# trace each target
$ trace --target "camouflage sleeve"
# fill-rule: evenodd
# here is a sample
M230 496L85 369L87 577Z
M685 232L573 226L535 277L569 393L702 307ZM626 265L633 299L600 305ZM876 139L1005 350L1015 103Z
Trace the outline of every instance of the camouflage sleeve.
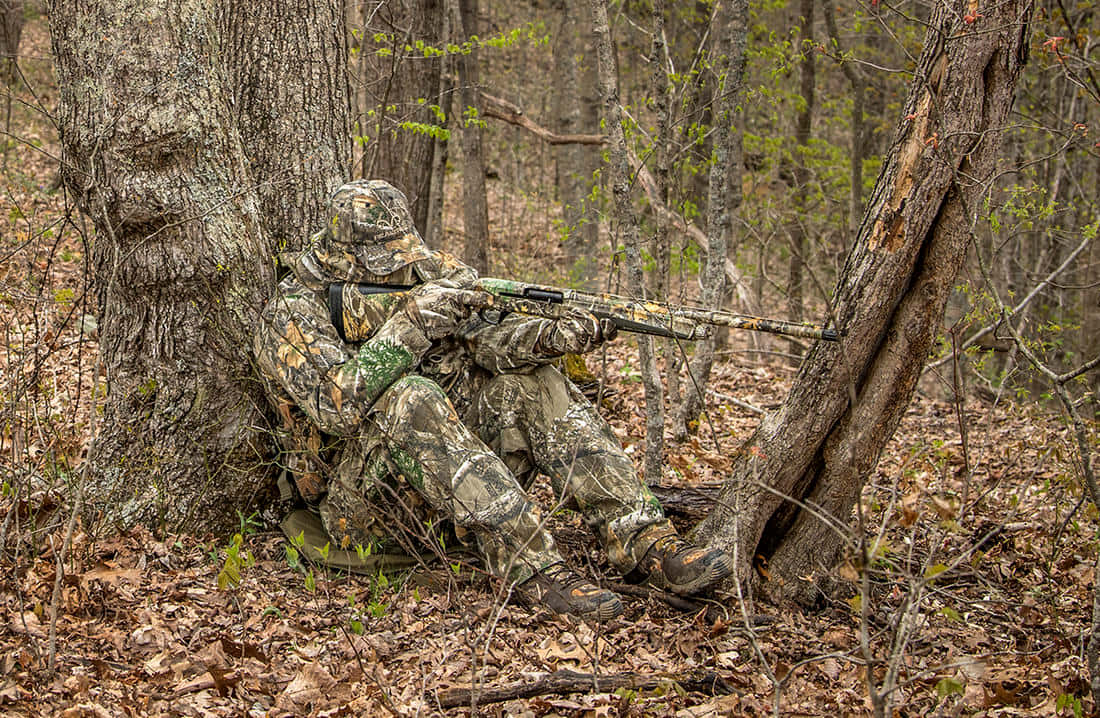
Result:
M476 363L493 372L523 371L546 364L562 355L550 347L550 334L554 326L554 320L511 313L495 324L478 318L464 326L461 338Z
M260 370L267 378L283 387L306 414L326 433L337 435L356 435L375 398L417 363L431 343L403 312L398 312L385 321L371 339L355 349L341 341L329 319L327 309L307 291L299 293L282 294L274 299L265 310L261 326L254 338L254 348Z

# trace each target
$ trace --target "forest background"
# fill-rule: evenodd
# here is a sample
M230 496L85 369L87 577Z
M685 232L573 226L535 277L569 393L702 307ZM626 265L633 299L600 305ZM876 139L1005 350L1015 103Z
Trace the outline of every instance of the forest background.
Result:
M1088 662L1094 627L1096 504L1089 485L1096 439L1100 306L1097 194L1100 164L1095 12L1091 5L1035 5L1025 40L1031 56L1019 78L994 167L966 216L967 252L912 403L858 494L854 512L829 517L839 547L800 606L768 596L773 567L748 555L745 584L710 608L681 613L653 594L639 595L624 623L606 628L530 619L531 612L505 605L492 582L461 561L422 586L381 574L369 580L325 573L285 546L259 507L221 501L228 515L182 532L161 508L118 537L92 526L82 512L94 503L88 441L113 421L105 376L134 339L101 354L100 327L111 300L104 266L134 269L105 255L104 226L82 216L78 153L61 142L60 80L79 66L65 51L66 10L4 1L6 217L0 269L4 303L2 560L11 567L3 608L6 654L0 698L11 711L206 712L432 711L455 686L536 683L540 673L569 667L601 676L645 675L626 687L516 702L509 712L865 712L1080 713L1091 709ZM341 28L332 43L346 53L347 115L346 149L273 143L298 171L279 171L255 200L273 244L295 246L315 223L331 168L390 179L409 192L424 237L493 275L657 296L800 320L834 323L836 286L859 243L869 199L906 125L919 119L907 104L935 7L924 3L615 4L608 9L615 69L600 74L591 8L577 3L478 4L317 4L314 26ZM697 348L623 338L588 364L608 390L604 410L650 482L711 492L727 480L763 415L780 413L807 344L745 333ZM579 562L602 569L575 516L563 510L553 520ZM621 158L603 118L606 78L613 77L623 109ZM722 677L729 696L670 688L701 669ZM128 394L141 406L166 393L162 375L143 375ZM986 33L990 8L970 3L955 12L958 26ZM173 227L151 214L116 225L148 237ZM627 160L627 208L614 191L617 160ZM158 158L184 152L187 132L155 150ZM688 526L707 512L686 504L676 516ZM259 51L265 63L294 52L278 45ZM695 404L688 357L706 390ZM932 153L945 138L930 130L919 142Z

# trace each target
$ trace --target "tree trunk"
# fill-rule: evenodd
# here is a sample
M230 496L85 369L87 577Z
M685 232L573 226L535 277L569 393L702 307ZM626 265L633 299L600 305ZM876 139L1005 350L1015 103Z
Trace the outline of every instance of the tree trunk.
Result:
M815 52L813 30L814 0L800 0L801 51L800 72L800 92L802 101L796 124L793 176L794 180L793 216L789 223L790 253L787 293L787 316L789 320L797 322L803 319L805 266L809 249L809 243L806 230L808 185L811 175L808 166L808 146L811 134L815 101ZM793 339L789 344L790 364L797 367L800 362L801 343Z
M737 130L734 126L734 117L741 93L745 63L744 58L748 28L748 4L746 0L734 0L728 10L719 13L718 30L720 40L715 51L717 80L714 107L715 130L713 144L713 158L709 175L707 206L707 234L708 242L705 265L700 279L702 290L700 299L703 306L719 309L726 292L726 265L728 254L732 207L727 204L730 193L728 187L729 158L738 142ZM689 380L677 422L678 431L697 418L706 403L702 390L707 383L713 365L716 339L712 337L701 342L689 364Z
M17 58L24 21L23 0L0 0L0 76L7 85L13 82L15 77L15 65Z
M374 125L368 128L370 142L363 168L363 177L386 179L407 194L414 223L425 236L433 236L434 228L430 226L431 173L436 140L427 128L439 126L440 120L432 109L440 100L434 93L439 86L442 64L442 57L427 57L416 46L419 41L428 47L440 48L444 41L444 0L370 0L377 10L370 14L374 22L363 30L367 37L381 39L374 44L367 43L368 50L364 57L364 80L368 82L364 90Z
M313 0L308 3L280 1L269 3L230 2L222 5L218 25L238 133L249 163L247 168L258 196L261 223L274 250L298 249L322 223L326 197L349 177L351 161L347 31L343 6L339 0Z
M463 157L463 191L464 243L463 260L483 275L489 268L488 256L489 238L485 170L482 148L482 125L484 121L481 111L478 52L474 50L456 57L461 101L458 122L460 128ZM478 11L477 0L455 0L454 16L458 44L478 36Z
M642 264L638 218L633 208L630 192L632 173L630 169L625 134L622 123L623 115L619 97L617 66L613 54L607 11L607 0L592 0L591 6L598 64L598 80L609 140L610 180L614 201L615 218L622 236L627 276L630 285L645 299L645 281ZM652 416L654 404L664 402L664 393L656 364L655 343L652 336L638 335L639 359L647 406L647 416ZM658 480L660 476L646 476L650 480Z
M566 234L563 240L568 273L571 281L589 290L599 289L598 238L599 223L597 214L588 198L600 155L590 147L578 144L563 144L556 148L556 182L558 198L562 206L562 218ZM557 80L552 86L554 108L556 116L555 130L564 136L598 131L598 102L595 96L595 70L586 34L582 35L578 19L583 16L579 0L560 0L553 5L560 13L560 29L554 40L554 67Z
M92 474L88 501L108 518L125 526L141 522L174 530L229 528L266 484L266 433L262 431L265 399L251 376L249 348L254 319L273 286L272 244L264 225L287 222L280 235L289 239L309 232L304 222L315 222L325 189L345 168L336 164L348 155L343 134L314 135L322 126L335 130L346 117L346 87L342 104L338 70L328 66L342 63L335 28L297 22L302 8L288 3L227 7L204 0L67 0L50 6L51 33L60 87L59 118L64 155L63 178L81 209L92 217L97 232L92 259L98 304L102 372L106 382L99 428L87 457ZM277 208L265 185L290 187L289 207ZM262 31L256 36L226 32L222 17ZM295 103L269 109L265 120L251 117L257 106L276 102ZM304 110L335 113L327 118L294 117ZM264 66L279 74L280 88L260 71ZM317 69L318 73L286 72L288 67ZM262 177L250 171L250 164L271 174ZM268 57L274 53L298 53L296 57ZM285 163L274 159L275 150L285 153ZM230 63L253 63L247 71Z
M741 578L751 577L750 562L757 553L769 559L771 579L761 588L775 596L812 601L843 547L853 504L908 404L921 369L939 329L945 304L970 240L970 225L993 171L1001 133L1027 49L1031 0L1014 0L987 8L978 25L963 24L967 3L960 1L936 7L895 139L872 194L854 246L835 291L837 326L846 334L838 344L816 343L802 364L793 389L780 410L768 416L744 446L713 512L698 528L699 537L736 555ZM793 497L814 510L803 510L785 497Z
M650 93L653 98L656 117L656 133L653 141L656 193L662 206L669 206L670 157L672 149L671 122L671 85L668 69L670 65L666 36L665 18L666 6L664 0L654 0L652 12L653 37L650 58L652 73ZM646 402L646 438L644 462L644 474L649 482L659 481L663 474L665 441L664 434L666 419L664 395L661 401ZM655 218L651 251L656 265L649 275L651 296L663 299L667 298L671 264L671 250L668 218L658 213ZM669 358L678 345L668 340L662 343L666 353L665 376L671 376L675 372L678 380L678 365ZM672 382L669 387L670 396L679 396L678 382ZM654 357L653 371L657 379L661 377Z

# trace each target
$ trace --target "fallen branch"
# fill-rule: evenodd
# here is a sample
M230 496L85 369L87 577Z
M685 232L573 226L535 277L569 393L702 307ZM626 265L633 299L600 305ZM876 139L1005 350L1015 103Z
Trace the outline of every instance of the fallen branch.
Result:
M707 608L706 604L681 597L673 593L647 586L621 583L611 583L606 586L616 593L647 599L654 599L665 603L675 609L689 613L696 613Z
M674 683L689 691L703 692L709 695L727 695L737 691L718 674L711 671L702 671L688 675L647 675L630 672L600 676L568 670L559 670L532 682L521 682L504 686L479 689L472 687L458 687L441 690L435 696L440 708L445 709L468 705L475 697L478 705L528 698L541 695L599 692L611 691L622 688L634 690L652 689L663 684Z
M649 484L650 490L659 501L667 513L678 515L690 519L697 520L703 518L713 509L721 488L721 483L714 482L689 487L660 484Z

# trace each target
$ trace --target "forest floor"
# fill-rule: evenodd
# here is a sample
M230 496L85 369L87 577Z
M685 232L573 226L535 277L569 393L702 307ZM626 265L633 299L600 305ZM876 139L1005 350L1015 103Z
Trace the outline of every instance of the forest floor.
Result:
M830 592L813 612L721 592L699 610L674 609L657 594L625 596L626 613L604 626L577 622L502 601L501 586L467 563L431 564L407 574L369 577L328 572L288 559L287 544L275 527L242 519L240 552L247 555L237 586L218 587L233 536L155 536L145 529L94 537L68 521L91 428L97 335L84 294L88 251L56 185L57 132L38 110L56 104L43 22L27 26L23 66L31 85L17 91L3 164L4 191L11 208L0 220L0 295L4 338L0 364L0 715L426 715L441 713L450 688L530 686L564 668L598 677L583 689L452 708L450 714L531 715L860 715L872 712L871 695L893 676L890 700L898 715L1074 715L1091 710L1083 657L1092 602L1097 514L1077 485L1072 442L1058 416L1014 397L947 403L919 393L864 491L858 517L842 517L851 545L870 544L871 565L850 559L836 569ZM778 358L756 352L738 335L709 384L712 426L683 444L670 444L664 482L688 486L718 481L760 417L731 398L768 410L781 404L793 376ZM493 213L510 221L493 229L509 243L495 249L505 273L535 272L550 222L537 197L495 188ZM602 408L627 449L641 459L644 405L633 345L625 338L614 343L601 370L612 395ZM604 557L574 511L556 511L551 526L574 562L613 582ZM722 696L690 680L707 675ZM635 688L612 688L630 672Z

